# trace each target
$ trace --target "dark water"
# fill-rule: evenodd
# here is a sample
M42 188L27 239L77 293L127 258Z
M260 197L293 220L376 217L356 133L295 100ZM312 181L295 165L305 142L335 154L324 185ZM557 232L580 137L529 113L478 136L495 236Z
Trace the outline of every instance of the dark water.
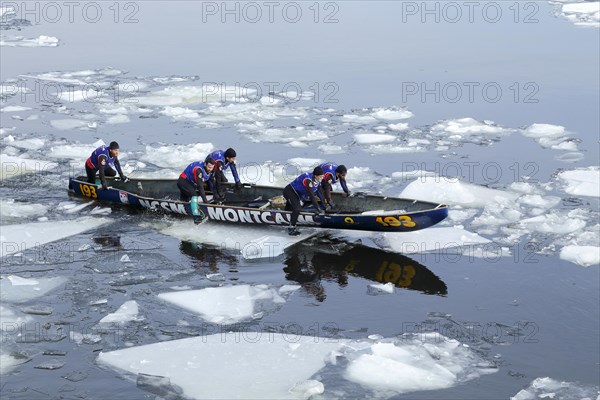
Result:
M1 127L18 126L13 136L38 137L67 144L117 140L132 154L160 141L169 145L209 142L220 148L234 143L243 149L243 162L284 161L292 157L330 157L349 165L368 166L382 176L417 165L429 170L458 163L462 177L469 182L503 187L531 173L528 162L536 166L534 178L547 183L558 169L598 165L598 30L580 28L551 15L551 7L545 2L531 2L538 8L521 8L517 21L511 5L502 3L503 18L495 24L476 17L474 22L421 21L420 14L406 15L406 2L337 2L333 8L320 7L319 22L336 10L337 23L315 23L308 3L301 3L305 18L294 24L280 19L273 23L221 22L219 16L205 16L200 5L192 2L135 2L133 8L122 8L115 24L113 10L103 5L104 18L94 24L81 19L34 23L12 33L34 38L44 33L62 40L58 48L0 48L2 82L27 74L112 67L126 72L117 82L149 82L151 77L196 76L192 84L223 82L228 84L256 82L264 90L274 81L279 89L292 82L304 90L320 90L320 99L301 106L337 109L329 114L348 114L363 107L408 107L415 115L408 123L423 129L441 119L468 117L492 120L503 126L517 128L536 123L562 124L577 138L585 159L567 164L554 159L559 154L515 133L483 145L464 143L445 152L372 155L355 147L340 155L321 155L314 146L295 148L275 144L251 142L232 124L216 130L201 129L163 117L134 119L123 125L100 124L94 131L56 131L47 121L59 118L51 102L15 97L5 104L30 106L41 119L18 121L1 112ZM66 283L41 299L15 306L53 311L50 315L36 315L21 336L3 335L2 348L17 351L32 359L1 378L1 398L155 398L153 393L95 364L98 352L204 334L221 330L191 314L166 306L155 297L173 286L209 287L222 283L208 280L206 274L221 273L227 284L298 284L302 287L283 306L253 323L235 325L233 329L252 331L276 324L319 336L361 339L373 334L393 335L434 331L467 344L498 367L499 371L444 390L407 393L396 398L433 399L507 399L539 377L599 386L599 302L600 280L598 266L584 268L560 259L556 253L529 247L530 242L553 243L553 235L528 234L512 246L510 257L478 258L452 252L401 255L377 249L325 233L290 248L279 258L248 262L234 252L178 240L138 224L164 217L112 209L113 224L48 245L44 250L2 260L1 274L28 277L66 277ZM50 219L71 218L53 210L59 202L68 201L64 172L39 181L38 177L2 183L1 197L50 205ZM493 82L504 90L498 102L487 101L478 91L472 103L465 95L455 103L444 97L408 95L406 87L443 85L476 81L481 86ZM97 321L129 299L137 301L145 321L130 323L116 331L96 331ZM476 168L474 176L466 177L467 165L492 161L501 165L502 177L492 182ZM598 214L598 199L582 197L569 204L564 193L550 191L564 199L559 208L582 208ZM393 294L373 296L369 285L391 282L396 286ZM66 104L76 117L80 111L95 112L93 103ZM408 182L373 188L397 195ZM354 131L340 125L345 131L332 142L346 143ZM81 345L71 338L72 331L90 336ZM54 370L35 368L47 362L63 366ZM523 23L525 17L535 10L536 23ZM35 80L24 78L24 83L35 91ZM28 153L43 159L44 148ZM298 122L276 121L282 127ZM132 263L119 261L127 253ZM123 23L127 17L139 20L134 23ZM525 102L528 94L538 102ZM89 305L106 298L106 304Z

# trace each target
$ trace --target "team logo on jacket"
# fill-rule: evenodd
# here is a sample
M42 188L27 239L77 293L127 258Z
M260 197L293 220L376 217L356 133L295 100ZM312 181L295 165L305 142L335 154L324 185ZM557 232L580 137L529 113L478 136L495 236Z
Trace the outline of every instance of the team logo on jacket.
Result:
M128 196L126 192L120 191L119 190L119 195L121 203L125 204L129 204Z

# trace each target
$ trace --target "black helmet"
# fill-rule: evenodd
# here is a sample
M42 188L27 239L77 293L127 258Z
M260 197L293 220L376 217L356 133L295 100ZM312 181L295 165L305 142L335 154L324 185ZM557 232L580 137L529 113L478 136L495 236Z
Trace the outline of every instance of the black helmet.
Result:
M112 150L119 149L119 145L116 141L112 141L109 146L109 149Z
M315 176L324 175L324 173L323 169L319 166L318 166L314 168L313 173L313 177Z
M231 158L236 157L236 153L234 149L230 148L229 148L225 151L224 156L226 158Z
M347 168L343 165L339 165L336 170L335 172L341 175L345 175L347 172Z

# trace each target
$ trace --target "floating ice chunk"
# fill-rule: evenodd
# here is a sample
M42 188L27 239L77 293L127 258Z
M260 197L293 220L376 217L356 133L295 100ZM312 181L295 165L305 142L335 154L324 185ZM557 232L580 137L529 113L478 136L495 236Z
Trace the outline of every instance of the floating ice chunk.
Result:
M565 214L558 211L537 216L519 221L519 225L520 225L531 231L535 231L545 233L551 233L561 235L566 234L580 230L586 226L586 223L575 210Z
M600 28L600 2L596 1L582 1L584 2L576 1L573 2L569 1L561 0L560 1L566 3L561 6L558 14L578 26L591 27Z
M50 36L42 35L36 38L25 38L21 36L12 36L0 35L0 46L13 47L56 47L59 43L59 39L55 37Z
M438 123L431 127L432 133L443 133L447 134L447 139L452 140L462 139L462 138L475 135L499 135L511 133L513 130L495 125L489 121L482 123L472 118L465 118L443 121Z
M297 129L302 127L297 127L295 128L269 128L255 132L249 135L250 140L257 143L263 142L272 143L290 144L294 142L307 144L313 142L327 140L329 136L328 136L327 132L316 129L305 130L307 129Z
M305 386L304 382L325 366L325 356L342 346L340 342L334 343L316 339L311 336L294 336L294 343L290 343L290 339L283 334L262 332L244 333L251 336L251 340L240 340L238 333L221 334L175 340L109 352L100 353L96 362L118 370L136 374L147 374L169 378L171 383L181 388L185 398L204 399L220 398L225 399L250 398L271 399L295 399L299 393L289 391L301 381L300 387L312 392L317 385L311 383ZM229 371L225 376L221 371Z
M411 183L401 192L400 197L410 198L428 201L460 205L466 207L484 207L487 205L506 201L513 202L520 196L516 193L502 190L492 189L477 185L463 182L455 178L439 177L424 177Z
M322 382L315 380L308 380L296 383L289 391L297 398L304 399L308 399L315 395L319 395L324 393L324 386Z
M131 321L140 321L144 319L143 317L139 315L139 310L138 303L133 300L124 302L115 312L107 315L100 320L99 323L109 323L124 324Z
M83 217L76 220L28 223L13 225L4 225L0 237L0 257L10 254L22 252L28 249L33 249L38 246L82 233L100 227L113 221L107 218L101 218Z
M0 112L19 112L31 110L33 108L22 106L16 106L11 105L4 107L0 108Z
M122 256L120 260L123 263L130 263L131 261L128 255L126 254Z
M543 378L536 378L527 388L520 391L514 396L509 399L514 400L530 400L541 399L564 400L579 399L583 400L588 399L590 400L597 399L598 393L598 387L586 386L576 383L558 381L548 377Z
M12 219L19 219L37 217L46 214L48 209L47 207L41 204L20 202L16 202L11 199L0 199L0 218L5 222Z
M160 223L150 225L162 233L183 240L201 243L221 248L241 252L242 256L249 259L270 258L280 256L287 247L311 237L316 233L313 229L301 228L301 234L297 236L289 236L283 227L263 227L237 226L232 224L204 223L200 228L185 221L175 221L167 225Z
M45 295L65 283L66 279L61 277L29 279L11 275L0 280L0 300L4 302L13 303L23 303Z
M366 148L366 151L372 154L389 154L410 153L421 152L426 151L426 147L421 146L417 145L413 142L406 145L395 145L387 144L371 145Z
M289 165L290 164L297 167L299 173L306 170L312 170L315 166L319 165L325 161L321 159L303 158L292 158L287 160Z
M208 154L214 150L214 146L210 143L195 143L197 144L183 145L172 145L146 146L145 153L140 158L163 168L174 168L183 170L190 162L204 159Z
M588 267L588 266L600 264L600 246L584 246L570 245L562 248L560 252L560 258L582 266Z
M13 309L9 307L4 305L0 305L0 332L6 335L6 334L15 333L19 332L19 329L12 329L18 326L22 326L28 322L32 320L32 318L28 316L17 315Z
M498 370L490 365L486 366L484 361L474 352L467 347L461 346L460 342L446 338L437 334L426 334L419 339L407 339L394 343L379 342L357 351L347 356L350 361L344 373L345 378L375 392L390 392L396 394L424 390L431 390L449 388L461 382L471 380L484 374L494 373Z
M555 156L555 159L559 161L570 163L572 163L583 160L585 156L584 155L583 153L579 152L568 152L570 153L566 153Z
M5 154L1 154L0 157L1 163L0 176L0 180L3 180L27 174L41 173L57 167L57 163L41 160L18 157Z
M436 334L424 334L418 339L376 339L358 342L342 339L334 341L298 335L291 341L288 335L269 332L232 332L170 341L98 354L97 362L119 371L164 377L182 390L182 397L199 399L208 398L259 398L277 399L306 398L325 391L326 386L317 381L311 380L327 363L336 364L336 358L345 357L349 363L341 375L335 369L326 375L336 381L345 378L375 392L384 391L387 396L412 391L445 388L498 371L467 346L463 346L458 342ZM343 388L336 390L337 397L353 397L353 392L347 393ZM223 370L229 371L226 377L222 375Z
M158 297L185 309L198 314L205 320L212 323L228 325L253 319L255 315L263 316L265 311L271 311L277 308L279 304L286 303L282 295L291 291L279 293L275 288L271 288L264 285L237 285L186 291L182 291L158 294Z
M560 172L557 176L565 186L565 192L569 194L581 196L589 196L600 197L600 168L595 166L586 168L582 168Z
M539 208L548 209L553 207L559 204L561 200L559 197L553 196L543 196L536 194L528 195L521 196L518 200L519 203L525 205Z
M87 201L83 203L75 206L74 207L70 207L63 212L66 214L73 214L77 213L82 210L90 206L95 204L96 203L89 201Z
M0 355L0 375L7 374L11 372L15 369L20 365L25 363L31 360L31 358L23 354L19 353L4 353L4 350Z
M570 133L566 131L565 127L557 125L536 123L531 125L525 129L521 131L524 136L532 138L538 142L542 147L567 150L571 150L573 146L571 145L561 145L569 135ZM574 149L576 151L576 145Z
M472 246L491 243L491 241L475 233L463 229L451 227L443 227L441 228L430 228L424 231L406 232L387 232L374 237L373 241L379 246L386 249L405 254L441 251L456 247L461 247Z
M95 207L90 211L90 215L109 215L112 213L112 209L107 207ZM124 170L126 169L124 168L123 168Z
M362 134L354 134L354 138L357 143L362 145L366 144L387 143L394 141L396 138L396 136L387 134L379 134L366 133Z
M16 140L10 135L3 139L4 142L10 144L10 146L28 150L36 150L40 149L46 145L46 141L44 139L36 138L31 138L19 140Z
M95 344L99 343L102 339L100 335L89 333L82 333L78 332L70 331L70 336L69 334L70 339L79 345L84 344Z
M375 294L376 293L387 293L389 294L394 293L395 289L394 288L394 284L390 282L389 282L385 284L369 284L369 293Z
M378 121L374 117L369 115L366 116L349 114L348 115L344 115L341 117L341 121L354 124L363 124L374 123Z
M318 146L318 150L326 154L340 154L345 153L345 151L343 147L339 145L331 144L323 144Z
M408 123L398 123L396 124L388 124L388 128L391 130L396 131L403 131L407 130L409 126Z
M380 120L389 120L387 121L406 119L413 117L414 115L413 113L407 110L392 108L388 109L384 108L378 108L373 110L369 115Z
M56 129L61 130L66 130L81 129L86 130L91 128L88 121L76 119L61 119L59 120L51 120L50 125Z
M130 122L130 118L126 115L118 114L107 118L106 123L111 124L119 124L128 123Z

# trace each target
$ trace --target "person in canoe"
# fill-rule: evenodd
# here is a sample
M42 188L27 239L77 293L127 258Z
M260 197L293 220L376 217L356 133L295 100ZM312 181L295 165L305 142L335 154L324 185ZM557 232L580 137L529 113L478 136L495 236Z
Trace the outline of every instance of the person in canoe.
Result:
M117 173L124 182L128 181L128 179L123 173L118 159L119 151L119 144L113 140L108 147L103 145L95 149L85 163L85 167L89 184L90 183L95 184L96 180L96 174L99 173L102 189L107 189L106 176L115 177Z
M206 158L213 158L216 162L213 174L215 182L215 188L219 197L223 197L224 193L223 192L222 183L228 181L224 173L226 169L230 168L234 178L236 189L240 189L242 185L241 181L240 181L235 163L236 159L236 153L234 149L228 148L226 151L218 150L211 153Z
M322 168L318 166L311 172L306 172L300 175L283 189L283 195L286 200L286 205L285 210L292 211L290 223L288 230L289 235L296 235L300 234L299 229L295 228L303 203L310 201L313 205L317 213L324 214L325 204L322 193L320 189L320 184L324 176L324 172ZM321 208L316 200L315 193L321 201Z
M206 182L213 193L215 193L212 177L212 172L215 166L216 161L211 156L202 161L195 161L188 165L178 178L177 185L180 191L182 201L190 201L192 197L197 195L199 193L204 203L208 202L204 188L204 182Z
M323 180L321 184L324 194L325 199L327 206L331 207L335 207L335 204L333 203L331 194L332 190L332 185L339 182L346 196L349 196L351 192L350 191L347 186L346 181L347 168L343 165L338 165L331 162L327 162L320 165L324 172L324 176Z

